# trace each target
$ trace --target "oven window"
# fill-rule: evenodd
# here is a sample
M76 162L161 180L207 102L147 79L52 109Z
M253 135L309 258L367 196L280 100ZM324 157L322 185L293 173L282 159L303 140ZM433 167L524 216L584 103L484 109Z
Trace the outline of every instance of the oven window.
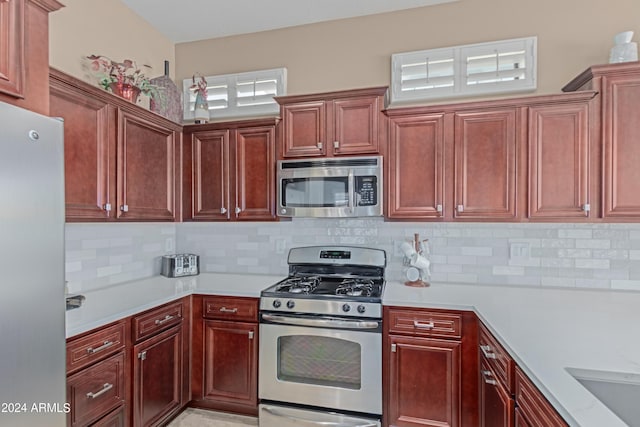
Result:
M278 337L278 379L284 381L337 387L357 390L361 389L361 346L357 343L336 338L304 335L294 335Z
M284 179L281 181L282 189L282 205L286 207L340 207L348 205L348 177L318 177L316 178L294 178Z

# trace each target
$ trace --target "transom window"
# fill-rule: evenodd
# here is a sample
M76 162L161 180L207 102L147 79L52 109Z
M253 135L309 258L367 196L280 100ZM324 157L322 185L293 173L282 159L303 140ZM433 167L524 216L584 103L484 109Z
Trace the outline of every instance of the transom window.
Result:
M258 115L279 114L279 105L272 97L286 95L286 68L274 69L205 77L207 84L207 101L211 118L248 117ZM194 120L194 109L196 97L194 91L189 89L193 82L192 79L183 79L184 103L184 120Z
M398 102L502 93L535 90L537 82L536 75L537 37L523 38L402 53L392 55L392 102Z

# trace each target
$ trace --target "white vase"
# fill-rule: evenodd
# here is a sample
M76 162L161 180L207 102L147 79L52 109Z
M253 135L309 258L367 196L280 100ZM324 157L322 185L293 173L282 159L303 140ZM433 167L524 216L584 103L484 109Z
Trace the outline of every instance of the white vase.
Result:
M194 111L194 115L195 123L199 124L206 123L210 120L210 115L207 102L205 97L198 92L196 96L195 106Z
M638 60L638 52L637 43L631 42L634 32L632 31L625 31L617 34L614 38L615 45L610 51L609 63L616 63L636 61Z

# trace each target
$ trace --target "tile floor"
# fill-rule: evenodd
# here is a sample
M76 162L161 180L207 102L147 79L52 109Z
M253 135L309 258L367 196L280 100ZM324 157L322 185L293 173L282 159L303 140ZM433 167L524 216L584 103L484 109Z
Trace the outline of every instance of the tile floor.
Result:
M192 408L187 408L172 421L166 427L235 427L258 426L258 418L223 413Z

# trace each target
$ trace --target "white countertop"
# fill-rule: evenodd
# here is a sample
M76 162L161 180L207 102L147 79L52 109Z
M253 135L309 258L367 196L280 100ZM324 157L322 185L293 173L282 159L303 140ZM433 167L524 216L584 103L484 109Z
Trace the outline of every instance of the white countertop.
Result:
M160 305L192 294L226 295L252 297L258 298L262 290L283 279L283 276L203 273L197 276L178 278L169 278L158 276L81 293L86 298L81 307L66 311L66 337L69 338L79 334Z
M383 298L384 305L465 310L473 310L512 356L516 362L571 426L587 427L622 427L626 425L567 372L565 368L574 368L640 374L640 340L634 330L640 323L640 292L632 292L501 286L434 284L426 288L407 287L397 282L387 282ZM71 337L126 317L191 294L208 294L259 297L261 291L284 278L280 276L204 273L193 277L170 279L160 276L122 284L84 293L86 299L81 308L66 311L66 337Z
M640 374L640 338L635 330L640 323L640 293L596 290L554 289L526 287L434 284L426 288L407 287L400 283L388 282L382 304L390 305L467 310L473 310L513 357L516 362L571 426L587 427L614 427L627 425L568 373L564 368L574 368Z

